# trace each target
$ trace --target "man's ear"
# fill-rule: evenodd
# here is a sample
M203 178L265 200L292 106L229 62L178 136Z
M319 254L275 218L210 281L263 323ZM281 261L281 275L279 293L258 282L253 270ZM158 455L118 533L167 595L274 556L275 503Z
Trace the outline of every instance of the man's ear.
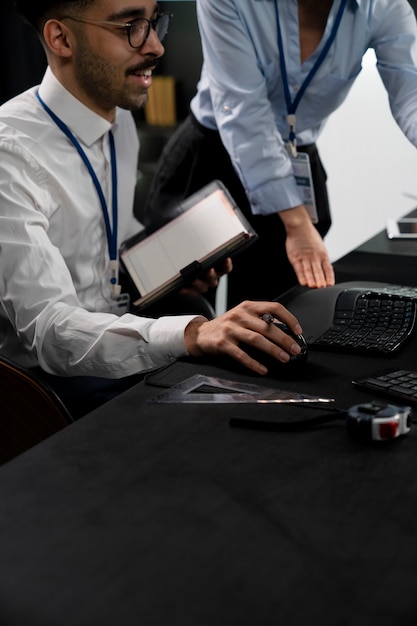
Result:
M53 55L67 58L71 56L72 52L72 31L62 22L55 19L50 19L44 24L43 34L44 40L47 48Z

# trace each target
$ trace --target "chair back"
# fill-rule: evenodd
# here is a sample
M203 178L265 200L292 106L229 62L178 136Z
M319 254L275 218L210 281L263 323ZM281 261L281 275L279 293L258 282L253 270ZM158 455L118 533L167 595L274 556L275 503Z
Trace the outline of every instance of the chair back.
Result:
M0 356L0 464L7 461L65 427L73 421L71 415L55 392L43 381L33 373L8 359Z

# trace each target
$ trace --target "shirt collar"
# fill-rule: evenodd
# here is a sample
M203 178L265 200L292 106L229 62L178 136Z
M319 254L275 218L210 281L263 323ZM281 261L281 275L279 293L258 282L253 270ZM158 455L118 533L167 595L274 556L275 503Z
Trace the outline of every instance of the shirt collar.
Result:
M48 66L39 89L39 93L41 97L48 106L71 130L85 145L90 146L93 144L112 128L112 124L83 104L75 97L61 84ZM116 109L116 121L118 112Z

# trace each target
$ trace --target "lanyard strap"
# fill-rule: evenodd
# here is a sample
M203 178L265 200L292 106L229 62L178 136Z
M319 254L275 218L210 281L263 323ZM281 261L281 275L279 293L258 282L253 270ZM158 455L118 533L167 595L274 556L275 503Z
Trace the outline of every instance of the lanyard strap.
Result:
M330 34L321 52L309 73L303 82L293 101L291 99L285 59L283 41L279 13L279 0L276 0L275 4L278 35L278 44L280 59L280 65L288 116L287 117L290 127L290 133L289 140L295 143L295 114L300 101L316 73L326 57L335 38L338 30L347 4L347 0L342 0L334 23Z
M100 183L88 157L77 139L65 123L51 110L37 92L37 98L45 110L57 125L73 144L87 168L94 184L100 201L105 224L110 262L111 273L112 295L117 297L118 293L117 277L118 271L118 252L117 248L118 228L118 202L116 153L113 133L109 130L110 157L111 163L112 185L112 221L113 227L111 227L107 203Z

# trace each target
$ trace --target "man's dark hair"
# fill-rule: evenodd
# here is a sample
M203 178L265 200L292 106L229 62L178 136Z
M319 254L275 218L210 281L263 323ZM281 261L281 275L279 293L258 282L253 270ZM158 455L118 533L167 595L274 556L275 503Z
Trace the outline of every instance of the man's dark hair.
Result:
M15 8L18 14L33 26L39 33L42 31L44 23L49 19L53 18L57 18L72 10L76 11L80 11L93 4L95 0L14 0Z

